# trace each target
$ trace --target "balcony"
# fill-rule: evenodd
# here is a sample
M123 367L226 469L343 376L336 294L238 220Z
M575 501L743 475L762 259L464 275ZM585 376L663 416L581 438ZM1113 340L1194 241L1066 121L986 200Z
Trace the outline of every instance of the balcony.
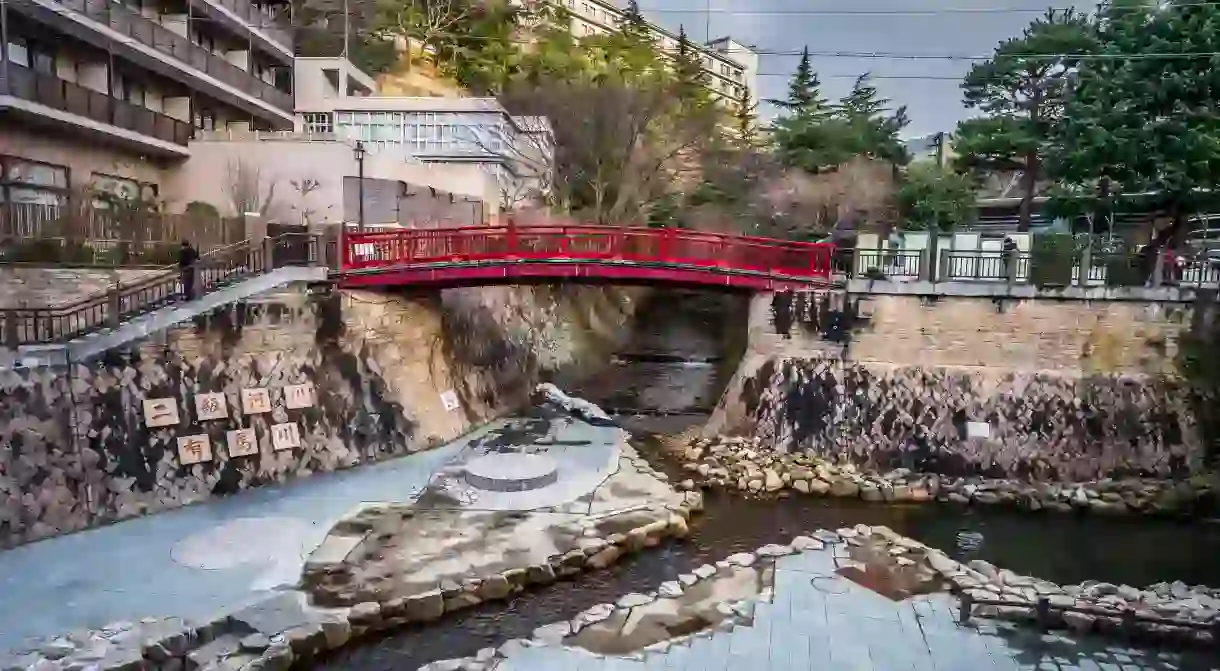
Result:
M165 115L139 107L109 96L10 62L5 77L0 77L0 94L39 104L170 143L185 146L192 137L194 129L191 125Z
M262 11L246 0L207 0L203 3L225 8L248 27L256 28L282 48L291 56L294 43L290 28L277 20L274 16Z
M286 117L293 116L293 94L280 90L215 54L122 5L106 0L34 0L30 2L13 3L19 7L29 5L37 6L41 2L53 3L105 26L180 63L205 74L252 98L262 101ZM37 13L33 15L40 20L49 20L46 16ZM107 43L98 43L104 48L111 45ZM147 67L152 63L142 63Z

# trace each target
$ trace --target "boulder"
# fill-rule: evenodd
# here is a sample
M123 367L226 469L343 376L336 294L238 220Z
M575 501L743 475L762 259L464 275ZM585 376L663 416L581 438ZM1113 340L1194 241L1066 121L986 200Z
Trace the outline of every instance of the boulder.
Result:
M856 483L852 481L844 479L839 479L834 481L831 485L829 492L832 496L841 497L857 497L860 493L860 486Z
M480 586L479 591L480 597L484 600L497 600L506 598L511 594L513 587L509 580L502 575L494 575L485 580Z
M435 589L408 597L405 602L405 612L410 621L417 622L426 622L436 620L444 614L444 602L441 590Z
M776 492L783 488L784 484L782 479L776 471L770 468L764 469L764 487L767 492Z

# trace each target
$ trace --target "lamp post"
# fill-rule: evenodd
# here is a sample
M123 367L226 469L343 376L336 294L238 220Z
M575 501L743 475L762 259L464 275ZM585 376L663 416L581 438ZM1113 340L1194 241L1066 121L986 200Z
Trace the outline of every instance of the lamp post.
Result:
M358 165L358 231L363 233L365 226L364 178L364 160L366 155L366 151L362 141L357 141L355 148L355 155Z

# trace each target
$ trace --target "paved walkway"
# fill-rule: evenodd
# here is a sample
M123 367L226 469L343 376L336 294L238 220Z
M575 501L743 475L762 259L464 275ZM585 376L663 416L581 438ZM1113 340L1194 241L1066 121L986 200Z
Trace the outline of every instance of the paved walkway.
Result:
M496 671L921 671L1015 671L1019 669L1075 671L1195 671L1220 668L1214 657L1135 649L1109 639L1089 637L1078 639L1058 634L1043 635L1026 627L980 620L965 628L955 624L956 607L951 597L941 594L895 602L835 574L832 552L813 552L781 558L777 564L774 601L757 605L753 624L673 647L663 653L649 653L644 662L621 658L596 658L582 652L550 647L514 648Z
M310 477L283 486L257 489L168 512L31 544L0 553L0 651L15 646L27 637L59 634L79 627L99 627L110 622L158 615L205 619L257 599L278 586L296 583L304 561L338 519L363 502L409 502L426 486L431 476L472 438L495 425L439 448L368 467Z

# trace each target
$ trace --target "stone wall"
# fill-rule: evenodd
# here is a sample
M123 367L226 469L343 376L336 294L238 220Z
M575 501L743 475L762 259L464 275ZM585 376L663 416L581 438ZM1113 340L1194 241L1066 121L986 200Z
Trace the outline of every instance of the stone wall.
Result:
M937 300L904 296L868 296L852 298L863 318L856 321L849 352L852 360L941 367L975 367L1027 371L1054 371L1062 373L1173 374L1179 334L1190 326L1190 308L1178 303L1100 301L996 300L985 298L944 297Z
M318 296L292 291L233 307L106 359L62 368L0 370L0 547L176 507L262 485L383 460L438 445L527 400L532 383L567 365L585 365L599 354L599 342L617 339L634 307L630 294L597 289L562 295L546 290L506 288L447 292L422 298L358 292ZM141 409L144 399L174 398L181 420L171 427L147 428ZM177 438L207 433L212 457L201 464L182 465ZM197 394L223 392L228 412L224 419L198 421L194 407ZM225 433L246 426L256 429L258 453L230 458ZM240 409L242 388L268 387L272 412L245 416ZM275 451L270 436L271 424L296 422L302 440L299 447ZM291 411L285 405L284 386L313 383L315 406ZM560 325L573 322L593 325L577 338ZM499 356L491 367L477 358L480 347ZM448 410L440 394L452 390L460 405ZM501 384L509 369L516 384Z
M752 306L750 348L705 434L731 430L757 433L769 447L783 451L805 450L878 468L902 467L956 474L981 472L993 477L1082 480L1136 472L1166 476L1200 469L1204 451L1184 382L1176 374L1177 339L1190 325L1190 309L1176 303L1019 300L956 297L862 296L827 293L816 296L810 309L794 317L788 338L776 333L771 297L758 297Z

